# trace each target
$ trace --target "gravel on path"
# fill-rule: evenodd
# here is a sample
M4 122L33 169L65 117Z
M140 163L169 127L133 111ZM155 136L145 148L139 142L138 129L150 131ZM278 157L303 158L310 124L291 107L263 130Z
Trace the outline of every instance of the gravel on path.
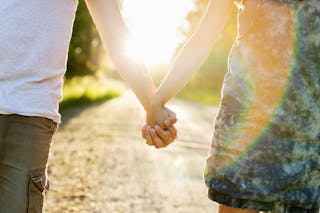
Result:
M159 150L146 146L140 135L140 129L144 122L144 111L132 94L128 93L122 97L94 106L71 109L63 114L63 121L52 145L49 162L49 174L51 189L45 201L45 212L50 213L151 213L212 213L217 212L217 205L206 197L207 190L202 177L205 159L207 154L212 134L212 123L217 110L216 107L209 106L182 100L173 100L169 105L176 113L179 120L177 124L178 134L178 140L167 148Z

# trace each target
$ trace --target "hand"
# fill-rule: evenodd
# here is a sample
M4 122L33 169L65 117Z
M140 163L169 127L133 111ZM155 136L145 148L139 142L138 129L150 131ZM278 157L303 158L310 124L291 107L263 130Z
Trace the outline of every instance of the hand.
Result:
M151 102L146 111L146 123L151 126L153 127L156 125L160 126L161 128L165 129L172 125L177 121L175 113L166 107L151 101Z
M166 147L167 146L175 140L177 136L177 132L173 124L177 122L176 116L174 112L173 112L167 108L159 106L154 105L148 109L147 114L147 123L142 129L142 137L146 139L148 145L157 147L158 148Z

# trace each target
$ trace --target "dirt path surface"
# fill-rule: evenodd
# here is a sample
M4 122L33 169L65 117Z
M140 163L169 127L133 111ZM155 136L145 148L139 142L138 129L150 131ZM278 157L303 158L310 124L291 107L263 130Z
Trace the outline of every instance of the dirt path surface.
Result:
M130 92L122 97L96 106L72 109L64 113L64 120L56 136L52 146L49 164L49 171L51 190L45 202L45 212L50 213L76 212L101 213L194 213L216 212L217 205L209 200L206 195L206 189L202 177L204 164L212 134L212 122L217 108L179 100L172 101L169 105L177 114L179 120L177 124L178 134L178 140L165 149L159 150L146 146L140 136L140 129L144 121L144 111Z

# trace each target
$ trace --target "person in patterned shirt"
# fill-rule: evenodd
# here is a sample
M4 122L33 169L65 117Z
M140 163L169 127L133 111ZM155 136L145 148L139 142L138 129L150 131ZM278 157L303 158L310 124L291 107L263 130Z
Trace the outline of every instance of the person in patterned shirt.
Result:
M219 213L257 212L262 211L284 213L318 213L320 204L320 64L320 0L249 0L235 2L238 8L238 35L230 52L228 63L228 71L225 77L219 109L215 121L213 138L204 174L209 198L220 204ZM203 17L196 31L181 49L153 99L147 112L147 124L142 130L143 135L149 145L165 146L162 129L157 125L165 119L164 107L166 102L184 87L209 53L214 42L223 28L234 3L232 0L211 0Z

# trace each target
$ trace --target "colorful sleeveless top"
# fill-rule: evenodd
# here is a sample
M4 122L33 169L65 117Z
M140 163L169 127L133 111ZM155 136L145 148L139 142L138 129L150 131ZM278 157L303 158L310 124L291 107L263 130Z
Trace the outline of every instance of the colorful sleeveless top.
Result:
M241 32L241 21L238 37L230 53L228 64L228 70L224 81L218 115L215 120L214 135L206 165L205 178L206 183L209 188L209 196L218 203L220 194L228 195L231 203L224 203L240 208L237 203L249 203L247 207L262 211L271 211L284 212L288 206L302 207L309 209L319 208L320 204L320 36L320 0L260 0L254 16L247 19L249 28ZM240 21L245 15L246 8L238 13ZM249 6L249 0L244 6Z

